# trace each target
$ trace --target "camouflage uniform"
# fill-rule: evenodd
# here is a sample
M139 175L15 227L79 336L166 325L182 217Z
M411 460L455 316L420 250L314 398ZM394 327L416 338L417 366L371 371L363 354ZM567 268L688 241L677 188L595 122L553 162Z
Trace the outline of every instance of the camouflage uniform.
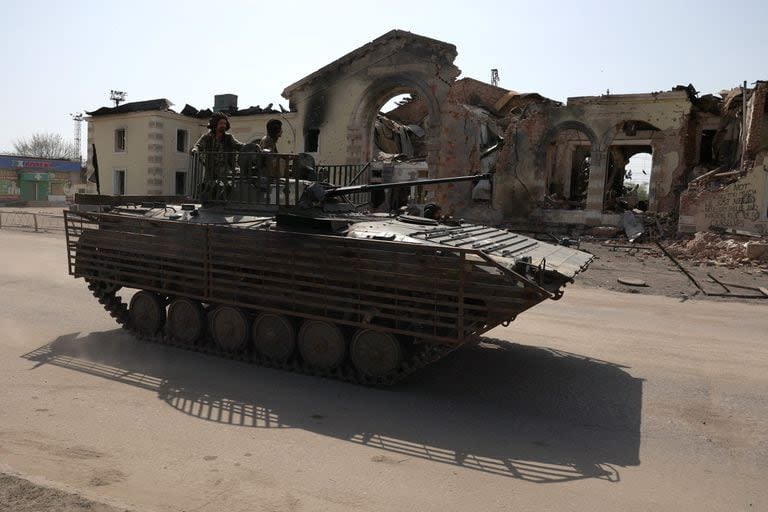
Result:
M277 153L279 152L276 145L276 140L269 135L265 135L261 140L259 144L262 150L267 150L273 153Z
M206 169L205 180L219 180L223 179L230 173L234 172L236 152L240 150L244 145L236 139L229 133L225 133L219 142L213 133L209 132L202 136L195 145L195 149L201 154Z

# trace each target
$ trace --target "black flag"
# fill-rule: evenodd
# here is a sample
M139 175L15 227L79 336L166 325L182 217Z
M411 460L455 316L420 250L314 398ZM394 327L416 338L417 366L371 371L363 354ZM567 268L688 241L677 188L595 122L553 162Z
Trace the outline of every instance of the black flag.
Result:
M96 150L95 144L92 144L93 155L92 159L92 163L94 170L93 174L87 180L96 184L97 190L97 194L101 195L100 194L99 169Z

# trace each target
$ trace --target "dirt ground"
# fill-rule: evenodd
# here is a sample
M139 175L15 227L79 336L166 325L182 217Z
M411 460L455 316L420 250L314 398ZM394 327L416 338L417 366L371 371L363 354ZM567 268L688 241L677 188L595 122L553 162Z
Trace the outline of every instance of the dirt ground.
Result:
M13 479L0 479L0 497L15 496L14 511L64 510L78 499L93 501L92 505L145 512L217 511L323 511L608 510L741 511L768 510L768 356L765 301L725 302L691 295L683 301L670 285L670 297L646 294L663 288L646 273L650 288L634 295L604 288L614 285L600 265L615 257L608 251L557 301L548 301L523 314L511 326L494 329L476 345L467 346L388 390L372 389L268 369L140 342L116 326L80 281L67 276L63 236L0 230L0 470L33 482L32 487ZM53 503L37 499L53 492Z
M22 207L4 206L0 205L0 211L9 212L32 213L47 215L58 216L62 215L63 210L68 209L69 205L52 206L30 207Z
M732 288L733 292L755 295L755 299L726 298L705 296L676 265L653 244L637 244L637 248L631 249L611 247L604 242L582 242L579 248L593 254L596 258L587 271L577 277L579 285L636 294L651 295L662 295L683 300L695 297L699 299L750 302L768 302L768 298L762 298L759 292ZM694 279L709 293L721 293L725 291L721 286L709 278L708 274L725 283L734 283L746 286L768 288L768 271L756 265L741 265L730 268L726 266L699 264L679 260L680 264L693 275ZM619 278L637 279L645 282L647 286L628 286L618 282ZM629 244L618 242L608 242L623 246Z
M10 475L0 473L0 512L40 512L45 511L68 512L119 512L126 509L120 509L85 499L75 493L70 493L33 483L27 480Z

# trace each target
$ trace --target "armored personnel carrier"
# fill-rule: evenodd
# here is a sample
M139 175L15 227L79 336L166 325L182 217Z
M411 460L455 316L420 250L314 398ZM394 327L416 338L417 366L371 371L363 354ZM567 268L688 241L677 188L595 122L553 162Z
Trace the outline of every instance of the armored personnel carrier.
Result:
M446 182L491 179L490 174L373 185L334 186L321 181L308 158L291 155L240 155L240 168L214 181L206 180L197 162L191 170L191 197L120 197L79 194L74 210L65 212L69 274L84 279L92 293L118 323L142 339L283 369L370 385L389 385L547 299L560 299L566 284L589 264L591 255L574 249L547 243L501 229L449 219L440 220L394 213L372 213L352 203L348 198L382 188L425 187Z

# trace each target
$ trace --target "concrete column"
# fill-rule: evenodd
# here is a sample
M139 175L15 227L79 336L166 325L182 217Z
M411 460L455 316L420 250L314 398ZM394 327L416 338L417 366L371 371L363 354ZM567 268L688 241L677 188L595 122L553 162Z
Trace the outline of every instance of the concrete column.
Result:
M606 151L593 151L591 155L589 181L587 196L586 210L602 214L604 200L605 184L607 174L608 160L608 155Z
M566 152L564 160L559 167L559 172L562 172L563 197L570 198L570 191L572 174L574 153L578 146L572 145L569 144L568 149Z

